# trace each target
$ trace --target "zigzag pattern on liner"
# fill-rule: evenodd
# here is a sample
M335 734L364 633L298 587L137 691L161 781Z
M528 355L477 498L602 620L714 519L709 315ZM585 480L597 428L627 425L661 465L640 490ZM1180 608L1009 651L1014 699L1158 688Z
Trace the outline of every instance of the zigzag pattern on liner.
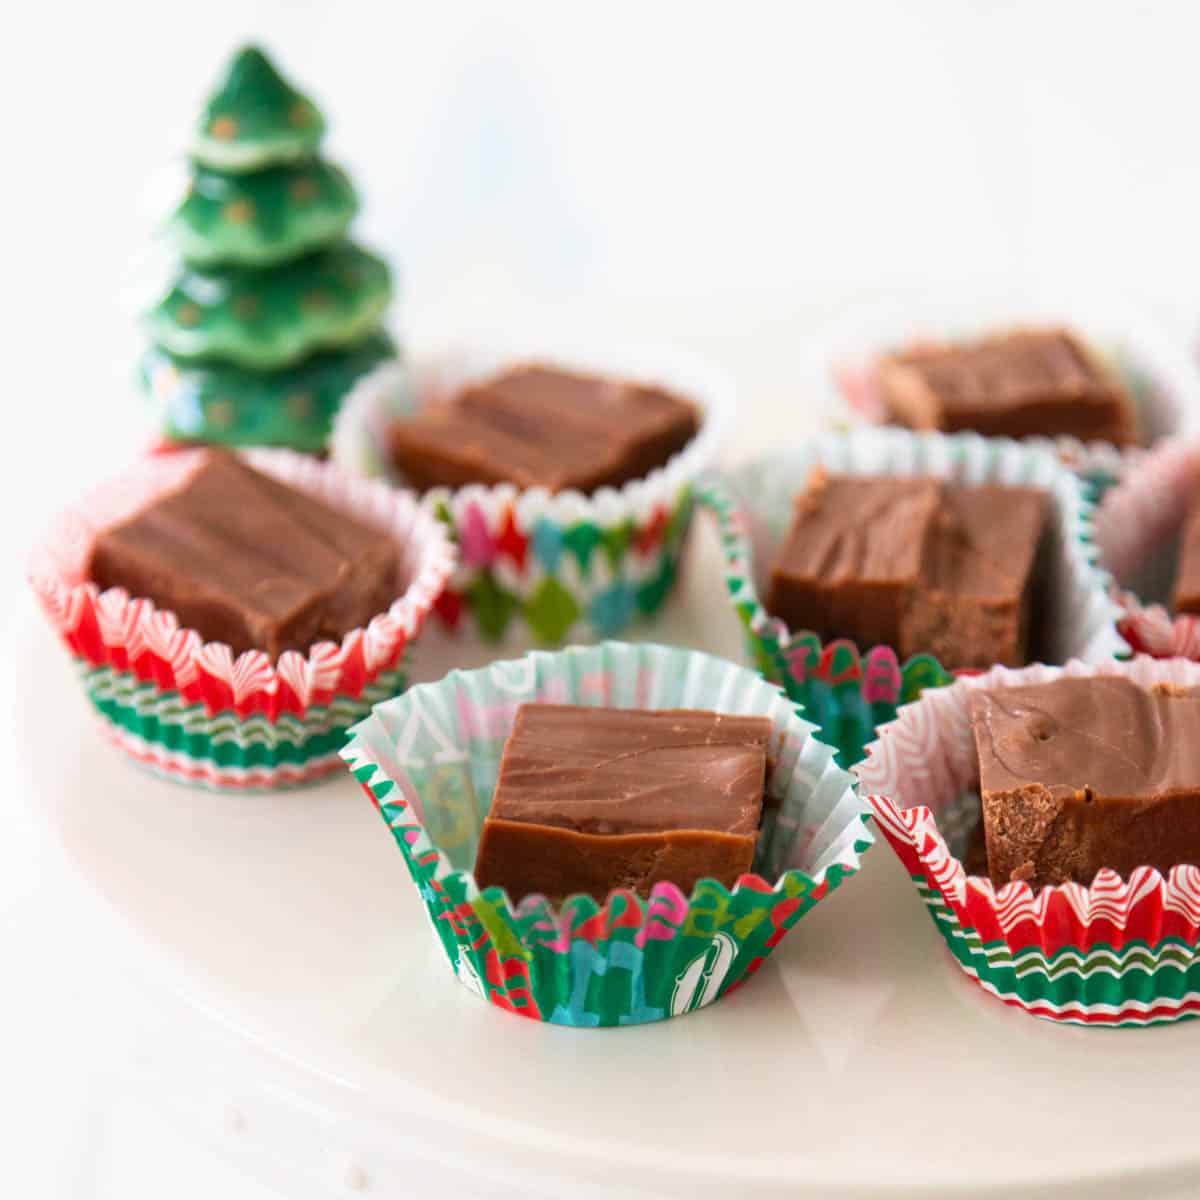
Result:
M353 630L339 643L319 643L306 656L289 650L273 666L266 654L252 649L235 658L228 645L206 642L194 631L180 628L174 615L115 588L103 593L84 576L97 530L129 514L183 479L204 451L184 451L143 459L123 479L98 488L61 517L34 553L28 573L43 610L75 655L92 664L131 672L214 712L233 708L240 716L258 712L272 720L284 712L303 716L311 706L328 705L336 694L356 696L382 672L395 666L428 614L455 565L455 551L438 520L420 508L412 496L377 482L352 478L331 465L283 450L260 450L246 455L252 466L391 531L400 549L401 566L411 580L406 592L364 629Z
M1200 662L1200 619L1188 614L1182 614L1174 617L1161 605L1144 606L1133 593L1118 593L1117 600L1125 612L1119 623L1120 631L1135 652L1162 658L1180 657Z
M249 789L298 785L337 772L342 766L340 756L335 752L311 759L300 765L285 763L269 768L246 768L223 766L151 743L106 721L99 721L101 732L117 747L151 770L197 783L203 783L218 788Z
M997 667L983 675L961 679L952 686L925 693L921 700L900 710L896 720L881 727L863 762L854 767L881 830L912 875L925 878L940 894L964 930L976 932L983 942L1003 940L1015 954L1036 946L1048 957L1068 949L1111 948L1142 940L1152 946L1174 938L1193 946L1200 944L1200 867L1177 865L1165 877L1151 867L1137 868L1126 882L1111 870L1101 870L1089 888L1073 882L1035 891L1025 882L1012 882L998 889L987 879L967 875L962 863L951 854L936 819L957 796L977 785L973 779L967 701L970 689L1031 684L1064 676L1123 675L1144 687L1164 681L1182 686L1200 686L1200 664L1139 658L1131 662L1107 662L1090 666L1075 661L1060 669L1039 665L1019 670Z
M986 991L1007 1005L1046 1019L1081 1025L1112 1026L1147 1026L1174 1021L1185 1015L1200 1014L1200 993L1190 992L1179 998L1162 998L1149 1002L1137 999L1130 999L1118 1005L1098 1004L1085 1004L1079 1001L1057 1004L1045 999L1027 1000L1017 995L1002 992L988 979L980 977L969 967L963 968Z
M85 686L94 702L114 703L122 712L135 714L140 718L153 717L160 726L206 736L213 744L230 741L240 745L258 744L273 747L289 744L296 745L338 726L347 726L365 715L374 703L384 700L402 690L406 672L402 669L382 673L355 698L335 696L328 706L311 705L302 717L282 712L272 719L260 714L241 717L230 711L209 715L200 704L187 704L176 692L164 692L152 682L141 681L131 674L116 673L110 667L97 667L85 671ZM108 716L109 723L123 723L110 712Z

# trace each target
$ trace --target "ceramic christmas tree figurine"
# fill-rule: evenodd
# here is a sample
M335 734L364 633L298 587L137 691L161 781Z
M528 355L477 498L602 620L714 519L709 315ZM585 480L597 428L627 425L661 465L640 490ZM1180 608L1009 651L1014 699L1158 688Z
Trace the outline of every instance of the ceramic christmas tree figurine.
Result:
M387 265L345 237L359 204L346 173L316 156L325 122L312 102L289 86L259 48L247 47L236 55L222 84L207 103L191 145L191 187L169 222L168 232L183 261L170 290L146 317L153 344L143 363L144 380L163 409L166 434L172 439L289 446L311 452L322 451L339 404L357 378L395 352L381 322L392 293Z

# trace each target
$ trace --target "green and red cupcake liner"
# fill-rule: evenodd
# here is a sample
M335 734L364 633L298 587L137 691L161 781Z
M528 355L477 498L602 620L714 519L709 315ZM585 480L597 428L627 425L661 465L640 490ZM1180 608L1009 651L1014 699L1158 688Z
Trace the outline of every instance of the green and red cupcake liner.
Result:
M1035 890L1023 881L996 887L989 879L968 875L962 861L970 830L979 818L978 771L967 706L970 690L1043 683L1062 676L1124 675L1143 687L1164 683L1193 688L1200 685L1200 664L1139 658L1129 662L1072 663L1060 668L1038 665L1016 671L1000 667L927 692L884 727L854 771L882 834L898 855L956 963L987 992L1011 1006L1049 1020L1097 1026L1138 1026L1171 1022L1200 1014L1200 866L1180 865L1163 874L1150 867L1137 868L1127 879L1102 869L1088 888L1073 882Z
M176 780L229 789L260 789L303 783L335 770L345 730L377 703L404 687L404 659L454 566L455 552L440 524L420 509L413 496L348 476L331 465L280 449L247 452L249 464L387 531L395 539L401 574L408 586L388 609L337 642L315 644L307 655L287 651L274 663L260 650L235 656L227 645L205 641L196 631L181 627L174 614L116 588L102 592L86 576L96 535L182 483L205 451L187 450L146 457L115 481L99 487L59 517L35 551L30 567L30 580L46 616L77 665L83 687L107 736L138 762Z
M866 476L928 475L968 484L998 483L1043 488L1052 499L1051 542L1041 617L1051 635L1050 651L1057 662L1076 657L1091 661L1105 660L1127 649L1115 626L1120 610L1109 594L1109 578L1098 567L1092 529L1092 505L1084 497L1078 479L1047 450L1006 439L985 439L973 434L917 434L897 428L826 434L790 451L775 453L703 482L699 502L715 516L722 548L727 593L742 626L751 662L804 708L847 765L856 761L877 726L893 718L899 706L954 678L931 656L922 654L902 663L891 646L861 649L845 639L825 645L811 632L790 629L762 604L771 562L790 526L794 504L815 466L831 473Z
M443 522L461 551L459 565L437 604L438 620L447 631L473 633L492 643L555 645L618 635L636 621L654 617L668 599L677 576L691 518L696 479L712 461L732 413L732 391L727 381L707 366L675 354L604 351L532 341L493 349L461 346L415 356L405 366L386 365L361 380L338 414L331 445L332 458L349 471L404 484L392 465L388 447L391 428L419 409L509 365L537 361L658 384L696 404L701 413L700 430L685 448L643 479L588 494L478 485L429 491L422 503Z
M851 779L790 700L754 672L704 653L649 644L604 643L554 652L539 651L475 671L454 671L438 683L422 684L381 705L351 731L343 756L391 832L457 980L491 1003L521 1016L576 1027L617 1026L667 1019L711 1003L744 984L797 921L859 868L860 856L873 842ZM671 883L658 883L646 898L619 888L599 904L590 896L574 896L557 906L540 896L513 898L497 887L479 889L472 872L482 826L491 803L503 747L519 704L547 703L654 709L688 708L770 717L774 726L765 813L753 870L729 889L713 879L700 881L688 895Z

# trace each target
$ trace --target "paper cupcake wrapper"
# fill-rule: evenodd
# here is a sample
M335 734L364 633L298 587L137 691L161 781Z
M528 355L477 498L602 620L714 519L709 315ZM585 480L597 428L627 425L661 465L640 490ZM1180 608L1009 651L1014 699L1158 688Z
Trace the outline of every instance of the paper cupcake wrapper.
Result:
M180 483L204 451L183 451L144 458L117 480L102 486L61 516L34 553L29 576L44 611L79 666L85 691L110 737L138 761L176 779L222 788L264 788L302 782L333 770L346 729L404 684L402 661L453 568L456 554L440 524L420 509L413 496L348 476L331 465L283 450L259 450L244 456L253 466L390 532L397 544L401 569L410 584L388 610L340 641L316 644L306 656L290 650L274 664L259 650L235 657L227 645L204 641L196 631L180 627L174 614L116 588L101 593L86 575L96 535Z
M508 364L535 359L659 383L702 408L702 428L690 444L661 468L618 489L603 488L588 497L572 490L551 496L543 489L520 490L508 485L431 490L423 501L446 525L460 549L460 564L438 604L438 616L449 631L469 628L491 642L554 644L614 636L639 618L653 618L671 593L692 512L693 483L719 447L733 405L729 386L706 368L685 361L532 346L502 352L453 350L413 359L405 370L384 366L361 381L338 414L331 443L332 459L352 472L402 482L389 463L388 434L394 423L418 408Z
M352 730L343 756L390 828L445 953L459 980L489 1002L525 1017L573 1026L618 1026L666 1019L711 1003L743 983L801 916L859 868L859 856L872 842L851 779L779 690L744 668L706 654L675 648L609 642L555 653L541 652L418 686L382 705ZM556 908L539 896L513 902L499 887L480 890L471 874L484 818L490 807L501 755L518 706L529 701L660 709L689 708L769 717L775 726L768 794L779 802L765 816L754 873L740 877L732 891L712 880L700 880L689 897L671 883L656 884L647 901L628 890L614 890L603 905L579 895Z
M1094 662L1127 650L1115 627L1119 609L1109 596L1109 579L1095 566L1090 504L1083 498L1078 480L1049 452L1007 439L986 439L973 435L916 434L893 428L824 435L804 446L754 461L703 484L699 501L716 516L721 538L728 594L742 624L750 658L818 723L823 739L837 747L843 765L856 761L878 725L894 717L897 706L916 698L924 688L946 683L952 678L933 656L919 654L903 665L891 647L875 647L864 652L843 639L824 647L813 633L793 630L766 611L760 597L765 594L769 567L791 523L794 498L803 489L813 466L822 465L832 473L856 475L930 475L974 484L1001 483L1042 487L1053 498L1054 535L1043 617L1053 637L1051 652L1058 662L1075 657Z
M1064 324L1076 330L1121 376L1135 399L1145 442L1151 445L1196 425L1195 406L1200 400L1197 376L1187 355L1140 313L1098 306L1094 302L1059 304L1036 301L1021 303L984 300L965 305L953 296L940 301L923 297L878 304L851 315L840 329L821 337L823 358L819 370L826 375L826 386L839 395L851 422L881 425L886 418L874 374L879 354L904 346L974 337L997 329L1032 324ZM1085 481L1089 499L1096 500L1145 454L1141 448L1119 449L1108 443L1061 437L1024 439L1027 443L1052 451Z
M1189 687L1200 685L1200 664L1139 658L1131 662L1071 663L1061 669L1039 665L1015 671L1000 667L927 693L886 725L854 771L883 833L901 859L957 963L987 991L1015 1007L1052 1020L1097 1025L1142 1025L1172 1021L1200 1012L1200 868L1190 865L1173 868L1166 877L1150 867L1137 869L1126 882L1110 869L1099 872L1090 888L1074 883L1034 890L1020 881L996 889L989 879L967 875L959 856L979 814L977 760L969 722L969 691L1044 682L1063 676L1122 675L1145 687L1163 681Z
M1200 619L1186 614L1173 615L1168 608L1183 526L1200 489L1200 439L1178 438L1169 440L1144 457L1105 497L1096 515L1096 537L1102 564L1112 575L1117 587L1116 598L1121 607L1120 630L1134 651L1160 657L1181 657L1200 661Z

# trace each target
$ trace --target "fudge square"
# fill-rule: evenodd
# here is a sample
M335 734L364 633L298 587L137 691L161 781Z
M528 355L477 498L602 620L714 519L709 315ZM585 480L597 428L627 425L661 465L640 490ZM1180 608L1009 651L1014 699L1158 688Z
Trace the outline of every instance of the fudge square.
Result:
M1074 335L1063 329L1029 329L996 335L972 342L917 349L883 356L878 367L879 392L890 421L912 428L948 432L972 430L988 436L1072 435L1084 441L1099 440L1122 446L1136 443L1134 403L1123 383Z
M979 759L982 806L989 876L996 886L1023 879L1035 888L1071 881L1090 885L1099 869L1106 866L1126 878L1140 865L1166 872L1176 864L1200 864L1200 693L1161 685L1146 689L1121 676L1064 677L1045 684L971 692L970 715Z
M659 388L533 364L517 367L463 390L447 400L431 404L393 427L391 441L392 458L408 483L419 489L508 482L522 488L543 487L553 492L571 488L585 493L645 476L687 445L699 428L696 406Z
M197 630L205 640L226 643L237 653L259 648L273 659L289 648L305 654L316 641L337 640L386 610L399 593L397 545L388 535L302 491L255 470L227 451L211 450L198 456L197 467L177 489L157 498L131 518L100 533L93 549L88 576L102 589L119 587L177 615L180 625Z
M993 485L965 486L949 484L942 487L942 503L927 536L918 587L906 607L899 650L904 658L923 651L934 655L947 669L1024 665L1031 656L1034 585L1047 515L1047 495L1038 489Z
M533 893L555 901L583 892L602 902L613 888L629 888L646 897L657 882L672 881L687 895L698 880L711 876L729 888L752 867L762 810L772 723L769 719L680 710L652 711L530 704L520 706L503 754L491 809L484 823L474 874L480 887L504 887L513 903Z
M841 636L856 640L863 649L878 644L899 646L903 636L904 617L921 572L924 545L942 497L937 479L916 477L848 477L829 475L817 467L796 502L790 531L775 560L767 602L768 611L785 620L793 630L808 629L826 640Z
M966 486L927 477L869 477L828 475L818 467L796 502L793 523L773 565L766 607L794 631L809 630L825 641L848 637L864 650L876 644L891 645L903 660L921 652L933 653L948 669L1024 664L1028 655L1035 568L1046 519L1046 497L1040 490L996 485Z

